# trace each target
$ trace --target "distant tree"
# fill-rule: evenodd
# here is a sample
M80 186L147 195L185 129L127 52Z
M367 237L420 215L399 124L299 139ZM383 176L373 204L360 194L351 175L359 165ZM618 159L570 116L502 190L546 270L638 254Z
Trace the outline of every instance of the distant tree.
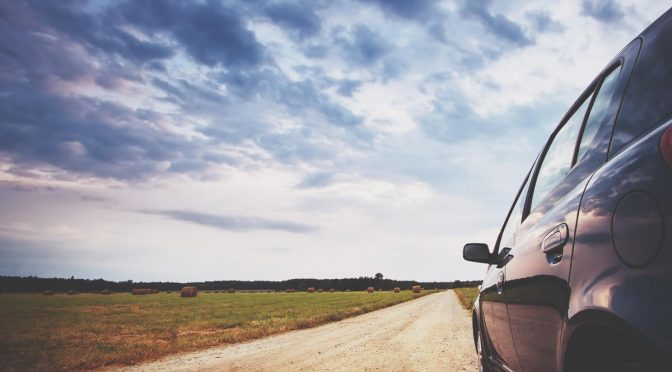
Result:
M375 275L375 279L379 281L383 279L383 274L381 273L376 273Z

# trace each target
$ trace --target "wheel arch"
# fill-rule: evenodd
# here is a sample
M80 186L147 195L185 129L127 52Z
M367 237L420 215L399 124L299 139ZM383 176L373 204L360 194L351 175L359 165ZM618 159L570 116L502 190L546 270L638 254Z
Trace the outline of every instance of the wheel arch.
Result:
M568 322L563 334L563 351L560 355L559 365L563 371L593 371L606 370L625 363L642 362L649 363L655 360L655 356L660 354L656 352L640 331L637 330L616 315L604 309L589 309L576 314ZM659 360L653 363L658 364Z

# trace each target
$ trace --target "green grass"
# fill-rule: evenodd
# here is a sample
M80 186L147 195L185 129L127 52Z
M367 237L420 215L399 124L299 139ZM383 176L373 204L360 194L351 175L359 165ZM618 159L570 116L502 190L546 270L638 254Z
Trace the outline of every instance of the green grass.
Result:
M34 294L0 294L0 369L5 371L44 370L75 370L90 369L110 365L131 364L173 353L202 349L217 345L240 342L286 331L311 327L393 305L433 292L424 290L421 295L403 291L397 294L390 292L378 292L370 294L362 292L320 293L235 293L201 293L195 298L180 298L178 293L133 296L129 294L117 294L106 296L92 294L43 296Z
M459 288L453 289L457 295L460 302L465 309L470 310L473 308L473 304L479 293L479 289L474 287L468 288Z

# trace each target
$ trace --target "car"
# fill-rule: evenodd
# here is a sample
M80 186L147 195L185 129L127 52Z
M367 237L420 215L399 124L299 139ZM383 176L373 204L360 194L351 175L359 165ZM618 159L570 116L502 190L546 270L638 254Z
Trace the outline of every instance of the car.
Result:
M472 243L464 245L463 259L488 265L472 314L474 342L482 370L525 371L623 371L672 370L672 12L671 8L627 45L588 86L562 118L537 157L521 185L507 214L492 252L486 244Z

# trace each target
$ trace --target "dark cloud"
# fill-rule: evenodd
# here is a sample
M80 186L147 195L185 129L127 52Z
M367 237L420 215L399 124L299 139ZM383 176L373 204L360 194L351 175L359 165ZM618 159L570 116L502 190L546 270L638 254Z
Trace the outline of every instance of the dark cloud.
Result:
M492 0L467 0L462 3L461 13L465 16L478 20L487 31L499 38L520 46L532 45L532 41L525 35L521 26L502 15L496 14L492 14L489 9Z
M198 2L137 0L127 2L120 6L116 13L122 20L139 28L150 35L160 32L168 33L174 37L197 62L209 66L215 66L219 65L234 69L254 68L263 61L265 49L256 39L254 33L246 28L243 18L238 8L225 6L223 2L216 1Z
M535 31L542 32L560 32L564 30L564 26L558 22L552 19L547 12L526 12L526 17L530 20L531 24Z
M361 87L362 83L361 81L349 79L344 79L340 81L339 80L337 92L342 95L350 97Z
M97 53L116 54L129 60L140 63L149 61L169 58L174 55L173 49L168 45L140 40L111 23L115 20L105 14L91 14L81 10L81 4L74 2L47 2L35 1L30 3L35 19L41 21L42 26L63 34L78 42L90 50Z
M181 221L183 221L230 231L236 231L241 232L259 230L276 230L294 233L308 233L318 230L315 226L287 221L264 219L265 218L215 215L185 210L163 210L161 211L143 211L143 213L153 214L162 216Z
M321 21L315 11L314 7L316 3L315 1L302 1L298 2L285 2L269 4L264 10L264 14L275 23L280 26L291 35L300 40L317 35L321 29Z
M367 1L378 6L387 13L398 17L413 20L426 21L429 16L437 13L436 6L437 2L432 0L415 0L411 1L405 0L369 0Z
M617 22L622 20L624 16L624 12L617 3L611 0L582 0L582 15L584 15L606 23Z
M366 25L360 24L355 26L351 33L351 40L341 40L341 45L344 50L346 60L354 64L369 66L377 62L386 54L391 50L391 46L387 40L367 27Z
M30 168L44 164L72 172L119 179L137 179L163 171L170 162L184 157L198 159L197 143L172 133L158 129L154 124L164 119L158 114L145 110L133 110L117 104L83 97L66 97L47 94L34 89L18 88L5 91L0 102L0 115L2 122L0 126L0 151L8 153L14 166L10 171L19 171L25 167Z

